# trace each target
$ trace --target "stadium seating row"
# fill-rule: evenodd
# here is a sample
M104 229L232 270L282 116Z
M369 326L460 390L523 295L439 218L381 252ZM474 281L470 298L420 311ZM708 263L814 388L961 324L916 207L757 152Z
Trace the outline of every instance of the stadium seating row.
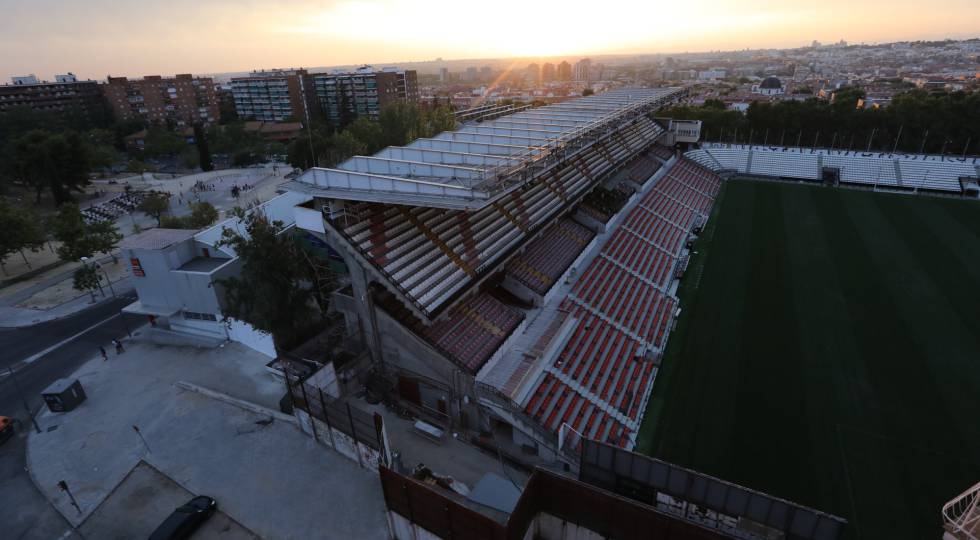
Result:
M840 172L840 181L846 183L958 192L962 189L959 181L960 177L978 178L977 158L956 158L942 156L781 147L713 144L705 143L704 148L687 152L685 156L707 168L715 171L725 169L747 174L815 180L820 179L822 167L837 168Z
M651 152L656 156L666 161L670 159L673 155L673 151L669 148L662 146L656 145L651 148Z
M624 447L628 446L630 430L611 414L580 394L551 374L547 374L527 405L525 411L549 430L557 431L562 424L567 424L585 437Z
M702 223L720 186L720 179L709 170L681 159L644 196L640 203L630 211L574 285L560 308L579 321L548 373L532 393L524 409L550 430L558 430L563 423L585 436L628 447L638 426L642 407L651 390L655 368L646 356L664 346L677 302L667 291L690 228ZM590 421L597 410L601 427ZM601 423L607 415L608 428Z
M528 243L524 252L511 259L506 266L507 273L538 294L544 295L578 256L595 235L593 231L567 218L563 218L539 237Z
M482 293L454 307L448 317L423 330L423 335L438 347L472 372L477 372L522 321L524 317L523 312L507 306L486 293Z
M649 155L652 151L639 155L630 168L629 173L629 179L634 182L642 186L662 167L661 163Z

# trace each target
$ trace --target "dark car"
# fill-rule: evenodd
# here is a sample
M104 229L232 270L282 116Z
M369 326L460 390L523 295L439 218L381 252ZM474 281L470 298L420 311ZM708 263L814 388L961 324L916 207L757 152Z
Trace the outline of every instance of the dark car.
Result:
M182 540L190 537L196 529L215 513L218 505L213 498L206 496L198 496L177 509L150 535L149 540Z

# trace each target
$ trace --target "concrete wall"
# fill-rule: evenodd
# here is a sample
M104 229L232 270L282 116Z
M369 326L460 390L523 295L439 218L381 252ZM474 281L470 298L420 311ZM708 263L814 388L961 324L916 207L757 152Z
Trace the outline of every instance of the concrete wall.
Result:
M223 291L212 284L212 278L222 278L237 273L237 263L232 263L210 274L203 272L189 272L176 270L198 255L196 243L191 239L162 250L138 249L124 249L123 256L127 259L137 258L145 275L132 277L133 284L143 305L203 313L220 313Z
M231 318L227 323L228 338L238 342L271 358L275 358L277 355L272 335L256 329L246 322Z
M223 340L227 337L225 328L221 321L221 314L215 314L217 320L213 321L192 319L185 319L182 313L179 313L170 318L170 328L175 331L194 335L217 338Z
M321 389L325 393L333 397L340 398L340 390L339 383L333 362L327 364L308 378L306 382L311 385Z
M123 255L128 261L133 258L138 259L145 276L132 276L133 284L142 303L147 305L177 308L181 307L169 292L171 281L170 271L179 267L194 257L194 247L193 242L183 242L162 250L140 249L123 249Z

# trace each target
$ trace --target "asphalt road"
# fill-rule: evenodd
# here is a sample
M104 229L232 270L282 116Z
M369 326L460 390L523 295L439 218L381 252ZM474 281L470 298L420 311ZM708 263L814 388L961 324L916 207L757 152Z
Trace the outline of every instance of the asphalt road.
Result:
M111 346L111 339L127 336L124 324L133 330L146 319L138 316L121 316L118 311L136 298L129 296L105 302L69 317L24 328L0 329L0 415L18 418L23 425L14 438L0 446L0 521L3 539L39 539L78 538L63 519L36 489L26 470L26 434L32 427L22 401L20 388L35 412L44 404L39 395L50 383L73 372L99 352L99 346L104 346L111 356L116 354ZM9 367L14 367L17 383L7 372Z

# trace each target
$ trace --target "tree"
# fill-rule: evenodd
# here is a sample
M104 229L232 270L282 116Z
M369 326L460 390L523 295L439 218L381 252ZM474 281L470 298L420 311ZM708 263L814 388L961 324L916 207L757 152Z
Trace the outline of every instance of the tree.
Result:
M43 191L50 191L57 205L72 200L71 191L83 192L83 187L89 183L88 175L91 168L90 154L86 141L76 132L66 132L54 135L41 130L32 130L12 141L6 151L3 167L3 175L11 180L35 191L35 202L39 204Z
M199 122L194 125L194 132L201 170L206 172L214 169L206 133L203 127Z
M183 217L163 215L160 221L160 226L164 228L179 229L199 229L207 227L217 221L219 214L216 208L208 202L191 203L191 214Z
M309 269L292 237L283 233L283 222L268 220L261 212L253 212L247 215L239 208L235 211L244 222L245 234L229 228L224 229L220 244L232 248L241 262L240 275L217 281L224 288L225 316L247 322L257 329L271 333L277 346L285 348L294 343L316 314L312 291L303 284L309 281Z
M110 220L90 223L86 223L76 203L65 203L60 206L56 215L49 221L49 226L54 236L62 244L56 249L60 259L67 261L76 261L84 257L90 257L97 253L110 254L116 247L122 236L116 229L114 221Z
M21 207L16 207L8 204L0 198L0 231L4 231L0 236L0 267L6 273L3 263L7 257L16 252L20 253L29 268L30 264L23 252L24 248L33 251L41 249L46 239L38 217L31 211Z
M80 291L87 291L91 294L93 303L95 302L95 296L94 291L97 287L101 290L101 276L94 264L83 264L73 273L73 288Z
M57 213L49 220L49 227L54 237L62 243L57 249L58 257L66 261L76 261L83 257L91 256L91 251L86 244L86 225L77 205L73 203L66 203L59 206Z
M111 255L114 263L119 262L113 252L117 247L119 241L124 237L117 231L114 220L105 220L90 223L86 225L86 243L89 249L93 254L97 252Z
M383 148L384 136L380 124L365 117L359 117L346 129L349 133L364 144L365 152L369 154L373 154Z
M152 127L148 130L144 140L144 147L143 154L149 157L170 156L179 155L187 145L185 139L181 136L163 127Z
M202 228L207 227L216 222L219 216L218 210L209 202L200 202L191 204L191 213L188 220L192 228Z
M161 226L161 217L169 210L169 195L162 193L152 193L142 201L138 207L139 210L156 219L158 227Z

